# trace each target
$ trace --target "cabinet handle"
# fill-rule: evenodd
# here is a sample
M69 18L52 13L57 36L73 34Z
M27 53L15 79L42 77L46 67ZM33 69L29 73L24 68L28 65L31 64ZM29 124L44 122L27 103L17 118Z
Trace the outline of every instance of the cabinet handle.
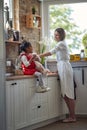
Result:
M14 86L12 85L17 85L17 83L13 83L10 85Z
M84 86L84 69L82 69L82 83Z
M41 108L40 104L38 107L37 105L37 108Z
M57 79L58 80L60 80L59 75Z
M15 83L10 84L13 86L14 84Z

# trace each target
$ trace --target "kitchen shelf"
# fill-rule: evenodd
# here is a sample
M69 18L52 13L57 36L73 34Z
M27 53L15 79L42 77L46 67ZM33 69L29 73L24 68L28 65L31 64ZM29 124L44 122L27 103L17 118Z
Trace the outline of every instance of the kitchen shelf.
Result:
M41 17L40 16L35 14L36 15L31 14L27 14L26 17L26 27L28 28L32 28L35 29L33 28L41 29Z
M6 40L5 43L17 44L20 45L22 43L19 41L14 41Z

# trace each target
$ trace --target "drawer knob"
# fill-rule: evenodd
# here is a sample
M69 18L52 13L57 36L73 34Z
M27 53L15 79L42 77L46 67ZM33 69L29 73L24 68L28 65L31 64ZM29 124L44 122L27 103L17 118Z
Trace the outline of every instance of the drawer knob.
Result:
M41 108L40 104L38 107L37 105L37 108Z
M14 86L12 85L17 85L17 83L13 83L10 85Z

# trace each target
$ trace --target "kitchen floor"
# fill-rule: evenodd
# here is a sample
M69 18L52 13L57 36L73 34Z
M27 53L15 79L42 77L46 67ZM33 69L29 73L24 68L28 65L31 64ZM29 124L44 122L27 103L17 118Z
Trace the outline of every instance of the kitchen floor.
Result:
M59 121L48 125L40 128L34 129L37 130L87 130L87 118L77 118L77 121L74 123L62 123L62 121Z

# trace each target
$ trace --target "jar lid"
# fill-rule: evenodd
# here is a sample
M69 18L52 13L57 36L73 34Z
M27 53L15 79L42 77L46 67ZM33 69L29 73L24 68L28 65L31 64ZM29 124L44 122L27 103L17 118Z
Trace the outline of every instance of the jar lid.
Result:
M82 49L81 52L84 52L84 49Z

